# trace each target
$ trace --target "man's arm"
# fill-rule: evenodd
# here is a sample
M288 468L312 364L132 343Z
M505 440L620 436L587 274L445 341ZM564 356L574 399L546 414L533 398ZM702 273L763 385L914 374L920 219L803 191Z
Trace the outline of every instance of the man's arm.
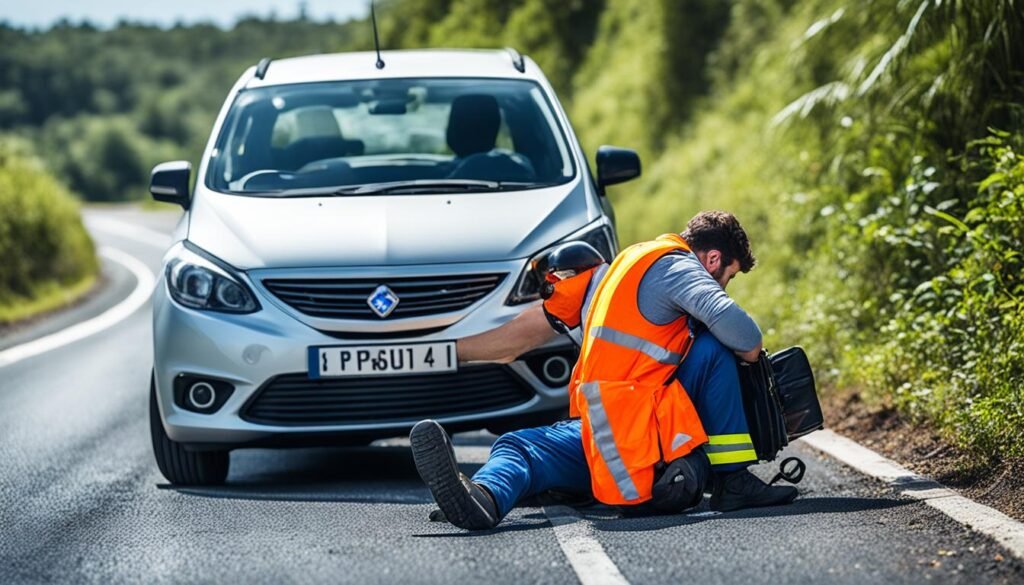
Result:
M538 304L527 309L510 321L498 327L482 333L456 340L456 352L460 362L479 361L510 363L523 353L540 346L557 335L546 318L541 305Z
M737 304L728 295L692 254L671 254L655 262L642 281L640 291L640 307L643 314L657 323L666 323L684 313L707 326L710 333L742 359L749 362L758 360L762 346L762 334L755 321Z
M715 292L710 292L710 296L702 309L711 323L708 324L709 330L724 344L732 349L737 356L747 362L755 362L759 359L762 348L762 334L754 319L734 301L725 295L725 291L720 288Z

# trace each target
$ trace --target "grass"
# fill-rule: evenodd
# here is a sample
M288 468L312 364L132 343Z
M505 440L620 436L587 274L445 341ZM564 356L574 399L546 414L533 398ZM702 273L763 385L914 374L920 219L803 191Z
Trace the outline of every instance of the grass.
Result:
M25 297L7 299L0 307L0 326L6 326L31 319L72 304L93 289L98 280L98 275L90 273L81 278L78 282L67 284L51 281L36 283L31 294Z

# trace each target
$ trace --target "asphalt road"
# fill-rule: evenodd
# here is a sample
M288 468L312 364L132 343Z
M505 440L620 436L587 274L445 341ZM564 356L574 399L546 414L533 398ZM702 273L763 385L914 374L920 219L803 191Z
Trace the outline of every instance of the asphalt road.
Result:
M243 450L233 452L231 474L223 488L169 489L153 461L148 434L147 391L152 356L148 304L127 319L97 335L0 368L0 582L91 582L570 583L577 578L542 508L518 507L497 530L473 535L427 519L432 507L427 489L418 481L406 443L400 438L357 449ZM798 444L790 450L809 463L798 501L788 507L714 515L704 508L688 515L640 519L621 518L609 507L579 509L578 529L595 539L630 583L1007 583L1024 582L1024 566L999 546L939 513ZM116 263L104 262L110 290L65 315L46 320L0 340L0 349L100 311L111 298L128 293L134 278ZM98 243L128 252L157 271L162 249L108 231L92 230ZM86 212L90 219L112 219L167 232L175 221L170 214L105 209ZM469 474L485 459L491 435L479 433L459 436L457 452ZM763 465L757 472L767 476L775 470Z

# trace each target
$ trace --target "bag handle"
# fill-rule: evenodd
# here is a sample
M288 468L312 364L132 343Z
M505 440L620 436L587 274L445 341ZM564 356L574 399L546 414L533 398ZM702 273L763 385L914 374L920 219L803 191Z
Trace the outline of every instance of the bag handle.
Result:
M780 464L780 470L768 484L773 485L779 481L784 480L792 484L798 484L802 479L806 470L806 465L802 460L797 457L790 457L783 460Z

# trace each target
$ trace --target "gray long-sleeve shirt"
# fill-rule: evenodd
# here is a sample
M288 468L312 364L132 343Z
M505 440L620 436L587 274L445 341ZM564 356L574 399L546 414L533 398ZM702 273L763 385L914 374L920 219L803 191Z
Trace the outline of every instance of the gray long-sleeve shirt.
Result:
M655 261L641 280L638 296L640 313L654 324L667 324L685 314L707 328L724 345L737 352L748 352L761 343L762 335L757 324L719 285L694 254L686 252L672 252ZM588 289L582 313L587 314L597 285L607 272L608 265L604 264L596 270ZM581 341L581 326L570 332L577 342Z

